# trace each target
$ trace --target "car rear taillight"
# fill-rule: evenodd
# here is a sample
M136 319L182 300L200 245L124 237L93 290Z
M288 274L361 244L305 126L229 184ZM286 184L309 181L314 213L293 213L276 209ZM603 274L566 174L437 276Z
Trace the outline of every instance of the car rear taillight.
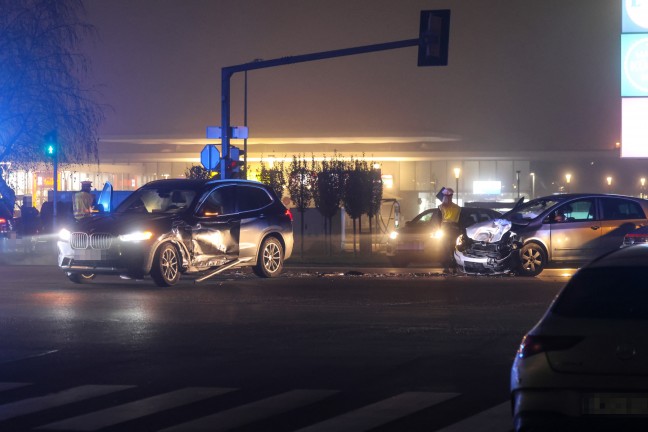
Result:
M0 218L0 224L5 224L7 221L5 218Z
M574 336L546 336L526 335L522 340L516 355L520 358L527 358L535 354L551 351L558 351L568 349L574 346L581 341L584 337Z
M293 215L291 211L289 210L291 209L286 209L285 215L287 215L292 223L293 220Z

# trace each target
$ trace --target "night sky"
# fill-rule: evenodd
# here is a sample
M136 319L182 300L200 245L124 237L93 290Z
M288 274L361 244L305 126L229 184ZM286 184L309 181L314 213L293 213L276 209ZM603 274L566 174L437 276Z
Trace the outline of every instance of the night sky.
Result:
M459 136L464 149L610 149L620 138L619 59L620 1L612 0L461 0L450 1L384 0L86 0L87 19L98 28L99 38L88 50L93 63L94 81L102 86L104 101L112 106L102 130L102 136L135 136L204 138L205 125L220 125L220 68L246 62L414 38L418 36L419 10L452 9L449 67L417 67L416 47L249 72L248 114L251 137ZM232 124L243 124L243 77L241 73L232 79Z

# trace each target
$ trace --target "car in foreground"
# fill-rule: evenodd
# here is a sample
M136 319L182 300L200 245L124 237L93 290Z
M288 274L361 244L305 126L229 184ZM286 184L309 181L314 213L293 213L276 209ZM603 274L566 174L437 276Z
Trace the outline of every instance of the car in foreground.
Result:
M583 263L612 250L619 248L625 235L639 227L648 225L648 200L628 196L601 194L566 194L548 196L521 203L497 220L474 225L458 239L455 254L459 270L469 274L493 274L514 273L527 276L539 275L549 262Z
M556 297L542 318L523 338L512 366L510 378L511 400L516 431L575 430L648 430L648 288L645 282L645 275L648 271L648 244L618 249L593 261L576 272Z
M391 232L386 247L386 254L393 266L404 267L413 262L440 262L446 234L441 227L441 217L439 208L432 208L424 211L410 221L406 222L404 226ZM467 227L482 221L487 221L501 217L501 213L491 209L463 207L460 214L459 226L462 231Z
M72 282L80 283L92 279L98 274L114 274L136 279L149 275L158 286L170 286L176 284L182 274L202 273L197 280L202 280L229 268L250 266L259 277L276 277L281 273L284 261L291 256L293 247L292 215L269 187L257 182L242 180L183 180L155 180L136 190L111 213L97 213L72 222L59 233L58 250L58 265Z

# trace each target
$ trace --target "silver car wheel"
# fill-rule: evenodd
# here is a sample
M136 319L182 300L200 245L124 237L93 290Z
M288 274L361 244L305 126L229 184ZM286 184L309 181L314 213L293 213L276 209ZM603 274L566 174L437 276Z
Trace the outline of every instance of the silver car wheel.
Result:
M276 243L272 242L268 242L265 247L263 253L263 264L267 271L271 273L276 272L280 265L281 261L281 251L279 247Z
M261 246L256 264L253 268L254 273L259 277L268 278L277 277L282 273L284 257L283 247L280 241L275 237L270 236L264 239Z
M521 261L520 267L521 267L519 274L530 276L536 276L542 272L546 264L547 259L545 253L540 245L533 243L529 243L524 245L520 253Z
M163 251L160 264L161 266L162 272L165 278L170 281L175 279L178 273L178 263L177 254L171 249L168 248Z

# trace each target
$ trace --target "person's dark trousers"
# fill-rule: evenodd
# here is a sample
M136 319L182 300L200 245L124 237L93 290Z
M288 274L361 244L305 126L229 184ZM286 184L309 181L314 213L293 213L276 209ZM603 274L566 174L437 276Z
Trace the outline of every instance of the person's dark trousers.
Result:
M444 259L442 263L444 270L455 271L456 266L456 262L454 256L454 252L457 238L461 232L459 227L457 223L447 222L442 222L442 228L444 232L444 249L443 253Z

